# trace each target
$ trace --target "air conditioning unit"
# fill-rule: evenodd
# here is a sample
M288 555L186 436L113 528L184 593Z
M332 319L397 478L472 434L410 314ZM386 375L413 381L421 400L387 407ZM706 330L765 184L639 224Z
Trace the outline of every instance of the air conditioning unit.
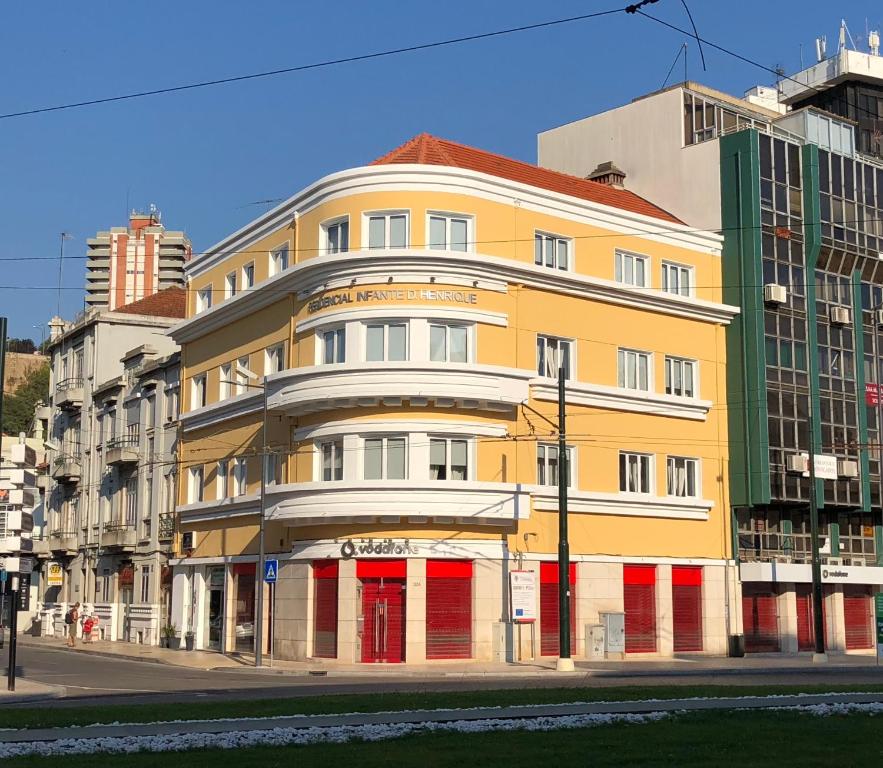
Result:
M874 313L874 318L876 326L883 326L883 309L877 309Z
M858 463L853 460L844 460L838 460L838 476L846 478L854 478L858 477Z
M832 306L830 310L830 319L831 323L842 325L846 325L850 324L850 311L848 308L839 306Z
M193 531L189 531L187 532L183 532L181 538L181 547L183 551L192 551L195 547L195 541L194 543L195 536Z
M842 558L836 557L828 557L826 564L830 566L842 566L843 563Z
M852 557L851 560L850 565L855 566L866 566L866 561L864 558L856 557Z
M788 292L786 287L776 284L768 284L764 286L764 300L766 303L777 304L785 304L787 301Z
M786 467L788 472L797 473L804 473L809 471L809 459L807 455L803 454L794 454L787 456Z

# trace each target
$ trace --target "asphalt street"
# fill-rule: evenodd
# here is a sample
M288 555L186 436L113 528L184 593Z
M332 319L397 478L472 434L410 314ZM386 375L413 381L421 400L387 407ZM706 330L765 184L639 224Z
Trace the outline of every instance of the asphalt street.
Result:
M810 661L785 668L774 658L765 666L757 666L756 660L740 665L740 660L714 660L697 662L633 663L600 669L586 662L577 665L578 674L562 676L552 673L527 677L516 673L500 676L449 675L440 670L438 677L395 676L386 671L376 676L333 675L318 677L242 669L222 670L203 670L72 652L62 648L35 647L23 644L19 646L18 674L32 681L64 687L64 698L54 700L51 706L73 706L98 703L141 703L161 701L197 701L201 699L255 699L345 693L544 687L579 687L673 685L840 685L883 684L883 670L865 661L813 666Z

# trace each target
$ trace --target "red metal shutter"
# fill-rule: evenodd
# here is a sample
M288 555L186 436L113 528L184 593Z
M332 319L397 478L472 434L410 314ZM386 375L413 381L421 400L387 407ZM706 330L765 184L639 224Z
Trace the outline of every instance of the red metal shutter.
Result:
M747 585L743 585L743 625L745 637L745 648L747 652L776 652L780 650L778 623L777 595L771 591L769 587Z
M319 658L337 658L338 592L338 561L315 561L313 565L314 587L314 629L313 656Z
M703 650L702 613L702 567L672 566L673 633L673 647L675 652L699 651Z
M429 560L427 565L426 624L426 659L466 659L472 656L472 561Z
M853 650L868 649L873 647L873 636L871 618L870 594L864 587L844 587L843 601L844 605L845 640L846 650Z
M559 597L558 562L542 562L540 566L540 652L541 656L558 656L560 651L559 634ZM571 589L570 610L570 641L572 654L576 648L575 629L576 624L575 607L576 579L576 564L570 563L570 585Z
M655 652L657 648L656 631L655 566L644 566L624 565L623 570L625 626L625 649L627 653L640 653Z
M811 587L804 585L797 585L796 591L797 611L797 629L798 651L811 651L815 650L814 635L814 626L812 604L812 592Z

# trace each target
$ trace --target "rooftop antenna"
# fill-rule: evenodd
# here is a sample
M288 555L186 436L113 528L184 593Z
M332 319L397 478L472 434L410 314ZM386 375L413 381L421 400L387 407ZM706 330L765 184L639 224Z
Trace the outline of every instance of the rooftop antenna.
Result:
M839 35L839 44L838 53L842 53L846 48L846 39L848 38L851 44L853 50L857 50L855 42L847 26L845 19L841 19L841 25Z
M870 54L876 56L880 56L880 36L878 30L871 30L868 34L868 41Z
M817 62L821 63L827 58L826 49L826 36L821 36L815 39L817 58Z

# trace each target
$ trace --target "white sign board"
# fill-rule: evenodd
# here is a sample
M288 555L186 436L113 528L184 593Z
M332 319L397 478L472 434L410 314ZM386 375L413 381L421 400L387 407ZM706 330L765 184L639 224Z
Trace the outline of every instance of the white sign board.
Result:
M827 479L836 480L838 477L837 457L833 456L819 455L814 455L814 463L815 475L817 479Z
M532 571L511 571L510 575L510 604L512 620L517 623L527 623L536 621L537 592L536 585L536 573Z
M47 566L47 587L61 586L63 585L64 577L64 570L62 564L55 562L50 562Z

